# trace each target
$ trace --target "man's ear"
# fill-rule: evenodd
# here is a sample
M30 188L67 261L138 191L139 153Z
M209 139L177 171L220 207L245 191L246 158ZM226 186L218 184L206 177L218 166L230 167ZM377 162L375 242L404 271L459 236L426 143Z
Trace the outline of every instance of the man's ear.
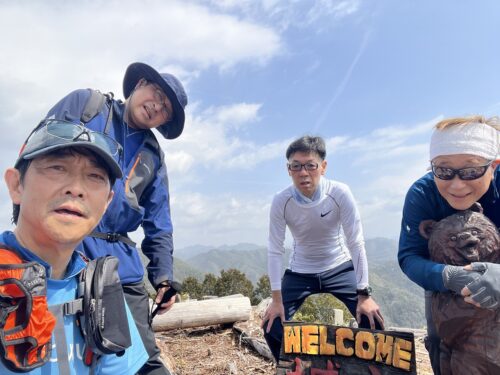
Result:
M108 200L106 205L106 209L107 209L112 200L114 196L114 192L111 188L108 198Z
M322 168L321 175L324 175L326 171L327 167L327 161L325 160L324 159L321 163Z
M437 222L433 220L424 220L420 223L419 227L419 231L421 236L428 240L430 237L432 233L434 224Z
M13 203L19 205L21 201L22 192L22 188L20 172L14 168L9 168L5 171L4 178L5 182L9 191L9 194Z

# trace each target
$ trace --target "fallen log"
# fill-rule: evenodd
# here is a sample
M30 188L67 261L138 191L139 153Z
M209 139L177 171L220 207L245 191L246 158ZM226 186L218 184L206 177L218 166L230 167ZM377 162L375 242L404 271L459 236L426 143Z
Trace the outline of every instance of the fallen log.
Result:
M175 303L171 309L164 314L155 316L152 323L152 327L155 332L175 329L186 328L232 323L239 321L245 321L250 318L251 306L249 298L238 295L233 296L228 296L220 298L200 301L188 301Z

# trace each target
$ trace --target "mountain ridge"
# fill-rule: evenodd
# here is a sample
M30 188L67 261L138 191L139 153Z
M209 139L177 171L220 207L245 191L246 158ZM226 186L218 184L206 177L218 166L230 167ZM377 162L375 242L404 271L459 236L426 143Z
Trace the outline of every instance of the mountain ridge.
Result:
M370 284L374 290L373 297L379 305L388 325L421 328L425 326L423 295L423 290L407 278L400 269L397 260L397 240L379 237L365 240L370 276ZM211 273L218 277L221 270L235 268L243 272L254 285L261 276L267 274L267 247L247 243L242 244L228 245L217 247L198 245L189 247L189 251L179 250L174 261L174 274L177 280L182 281L188 276L193 276L202 281L205 274ZM287 249L284 261L284 266L288 264L289 249Z

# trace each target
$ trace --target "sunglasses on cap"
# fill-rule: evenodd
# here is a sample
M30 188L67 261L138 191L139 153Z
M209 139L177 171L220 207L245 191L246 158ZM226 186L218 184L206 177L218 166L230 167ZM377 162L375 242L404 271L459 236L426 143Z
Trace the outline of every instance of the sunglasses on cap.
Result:
M56 145L59 143L55 140L52 142L45 138L43 141L41 137L45 137L40 133L45 132L45 134L64 141L81 142L88 142L94 144L112 156L116 156L121 157L122 147L117 141L105 134L100 132L94 131L80 124L77 124L67 121L53 119L43 120L41 125L30 134L21 153L25 151L29 152L29 148L34 147L36 149L39 142L41 147L46 147L52 144Z
M478 179L482 177L486 172L491 165L493 161L489 161L487 164L479 166L469 167L458 169L437 166L431 163L431 168L433 175L439 179L444 180L452 180L458 174L459 179L467 181Z

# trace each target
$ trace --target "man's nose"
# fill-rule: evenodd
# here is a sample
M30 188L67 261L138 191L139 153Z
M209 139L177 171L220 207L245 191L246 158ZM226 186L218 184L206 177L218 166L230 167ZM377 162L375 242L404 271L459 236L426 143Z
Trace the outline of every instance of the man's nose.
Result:
M309 173L306 169L305 165L302 165L300 170L299 173L299 174L303 174L308 175Z
M84 176L83 177L81 173L71 173L68 177L68 179L66 187L65 194L70 195L74 197L83 197L85 191Z

